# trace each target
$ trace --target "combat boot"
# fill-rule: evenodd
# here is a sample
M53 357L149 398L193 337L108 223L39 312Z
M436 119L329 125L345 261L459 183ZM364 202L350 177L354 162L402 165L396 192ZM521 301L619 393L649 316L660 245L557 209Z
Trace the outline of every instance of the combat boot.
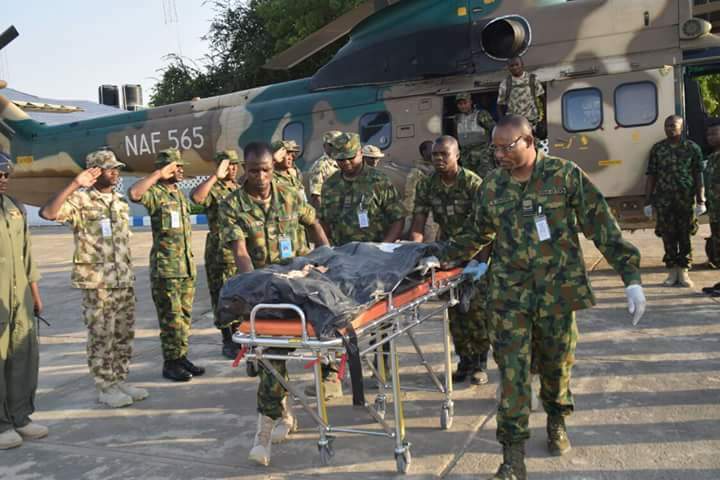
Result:
M248 459L261 465L268 466L270 462L271 456L272 432L275 425L275 420L260 413L258 415L258 423L253 446L249 453Z
M669 270L667 278L663 281L663 285L668 287L675 286L678 280L678 268L676 267L671 267Z
M568 437L564 419L564 417L560 415L549 415L547 421L548 449L551 455L560 456L570 451L571 449L571 445Z
M175 381L182 382L186 382L191 380L193 375L185 369L179 364L179 360L165 360L163 365L162 376L165 378Z
M454 383L459 383L464 382L474 369L473 359L466 357L461 357L456 371L452 375L452 379Z
M290 433L297 431L297 417L293 414L288 397L283 400L283 412L282 416L278 421L272 431L271 438L273 444L281 443L286 440Z
M503 461L496 474L487 480L527 480L527 475L525 463L525 449L524 442L509 444L503 444Z
M689 268L679 268L678 280L678 284L682 287L687 288L693 288L694 284L689 276Z
M31 422L24 426L16 428L17 433L25 440L32 440L41 439L47 437L49 431L48 427L34 422Z
M113 408L119 408L131 405L133 403L133 399L128 395L121 391L115 384L111 386L103 389L99 389L98 398L98 402Z
M193 376L202 376L205 372L205 368L194 364L186 357L181 357L178 361L179 365Z
M18 447L22 445L23 441L22 437L14 430L12 428L4 432L0 433L0 450L4 450Z
M134 386L125 382L119 382L117 385L120 391L131 397L134 402L141 401L149 397L149 392L145 389Z
M240 350L240 346L231 341L223 341L223 345L222 347L221 354L226 358L233 360L236 358Z

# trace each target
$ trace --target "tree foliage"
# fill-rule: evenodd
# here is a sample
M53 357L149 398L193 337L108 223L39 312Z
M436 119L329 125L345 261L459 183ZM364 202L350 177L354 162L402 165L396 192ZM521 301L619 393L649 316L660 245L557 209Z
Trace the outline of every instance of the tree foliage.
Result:
M313 74L318 68L329 60L346 39L341 39L289 71L272 71L261 68L268 59L288 48L362 2L361 0L217 0L206 5L214 10L215 14L206 37L209 43L209 50L200 67L176 55L168 56L169 63L162 71L161 80L155 85L151 94L151 103L156 106L188 100L196 96L204 97L222 94L277 82L306 77Z
M700 86L701 93L705 106L707 114L712 117L720 117L720 74L711 74L709 75L705 75L698 78L698 82Z

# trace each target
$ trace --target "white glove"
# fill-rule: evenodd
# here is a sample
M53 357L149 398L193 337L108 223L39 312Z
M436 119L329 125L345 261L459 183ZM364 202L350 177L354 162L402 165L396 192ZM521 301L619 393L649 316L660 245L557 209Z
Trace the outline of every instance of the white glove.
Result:
M628 311L633 317L632 322L633 326L638 324L646 309L646 299L641 285L637 284L633 284L625 288L628 304Z
M695 215L699 217L707 212L707 209L705 203L698 203L694 208Z
M652 219L653 213L653 209L652 205L647 205L643 208L643 212L645 216L649 219Z

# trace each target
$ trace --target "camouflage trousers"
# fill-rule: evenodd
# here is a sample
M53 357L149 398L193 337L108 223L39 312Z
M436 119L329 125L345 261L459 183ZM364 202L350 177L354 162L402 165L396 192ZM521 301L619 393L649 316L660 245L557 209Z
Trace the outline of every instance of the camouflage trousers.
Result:
M482 365L486 360L490 345L486 326L487 316L485 305L484 290L475 295L470 304L470 308L468 313L461 313L456 305L448 310L450 325L450 329L456 354L461 358L468 358L466 359L478 358Z
M175 360L187 355L192 318L192 309L195 287L195 280L192 276L183 278L151 278L151 291L159 322L161 346L164 360Z
M574 312L548 317L539 317L537 313L517 310L496 310L489 314L489 334L493 347L494 358L499 368L501 380L501 399L498 409L496 437L500 443L513 443L529 439L529 424L531 388L530 383L531 362L538 371L541 381L540 397L547 415L568 416L574 409L574 402L570 388L571 370L575 360L575 352L578 334Z
M228 264L221 260L221 252L217 238L208 234L206 242L204 257L208 287L214 318L214 323L217 328L222 328L226 326L220 324L218 312L218 301L220 292L225 282L236 273L236 268L234 264Z
M135 296L132 288L118 288L116 289L82 289L83 295L82 301L84 322L88 329L87 346L87 359L90 372L94 379L96 387L104 389L127 379L132 353L132 342L134 338L135 306Z
M663 261L667 268L679 267L688 268L692 265L692 257L691 236L698 232L698 223L693 210L694 204L691 198L679 201L656 203L656 224L655 233L663 240L664 252Z
M273 419L277 419L281 417L283 412L283 401L287 395L287 391L277 379L265 368L259 363L258 375L259 379L259 384L257 394L257 406L258 412ZM282 375L285 380L289 380L286 364L285 360L270 360L271 365ZM288 350L278 350L268 349L265 353L269 354L286 353Z
M485 143L481 144L464 146L461 150L460 162L461 166L474 172L482 178L485 178L489 172L496 168L494 153L489 144Z
M4 302L0 302L0 361L0 433L19 427L26 426L30 421L30 416L35 411L34 401L38 380L39 354L37 336L37 326L32 313L32 301L28 288L23 303L13 311L9 312Z

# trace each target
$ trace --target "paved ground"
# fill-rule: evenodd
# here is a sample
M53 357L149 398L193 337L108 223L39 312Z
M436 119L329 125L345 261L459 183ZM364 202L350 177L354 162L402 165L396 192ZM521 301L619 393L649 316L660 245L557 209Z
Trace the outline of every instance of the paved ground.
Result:
M34 420L50 425L50 437L0 454L0 479L142 479L299 478L395 478L392 441L376 437L340 435L335 443L336 456L331 467L320 466L311 421L301 412L301 430L292 441L274 448L271 468L256 467L245 461L255 428L255 381L219 356L220 340L207 313L209 307L204 270L200 268L190 357L209 368L207 375L188 384L169 383L161 378L158 334L149 289L147 260L151 234L141 230L132 238L137 271L138 325L131 379L150 390L151 398L126 409L110 410L97 405L85 358L85 330L80 315L80 295L68 285L73 237L63 228L42 228L34 231L34 254L43 274L42 290L51 327L42 326L40 386ZM563 458L551 458L544 451L544 413L531 417L532 437L528 444L530 479L606 479L611 480L720 479L720 301L699 294L700 287L720 280L720 272L699 268L692 274L698 286L692 290L662 288L661 244L648 230L627 236L643 250L644 283L651 307L639 327L630 327L621 283L592 245L585 249L599 305L578 315L581 334L573 383L578 412L568 421L574 450ZM496 372L493 365L490 385L457 390L455 422L451 431L439 431L440 396L436 394L407 393L405 407L413 457L410 478L483 478L495 470L500 461L500 446L494 441ZM336 424L360 426L368 421L352 408L348 396L333 403L331 414ZM439 322L428 322L418 334L436 366L440 362ZM402 368L408 385L425 381L409 355ZM194 243L196 260L201 264L204 232L198 229ZM701 242L708 229L705 225L696 239L697 258L704 260ZM307 372L296 367L294 378L309 379Z

